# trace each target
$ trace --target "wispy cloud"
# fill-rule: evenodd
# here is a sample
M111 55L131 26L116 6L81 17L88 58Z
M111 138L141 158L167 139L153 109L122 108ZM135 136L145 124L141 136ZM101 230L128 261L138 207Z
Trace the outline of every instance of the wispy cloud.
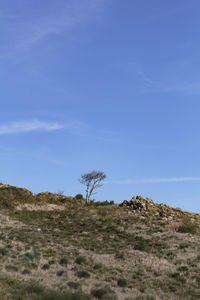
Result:
M68 133L82 137L85 137L97 140L108 141L112 140L110 136L105 137L101 135L98 134L98 132L94 132L93 128L91 128L88 124L81 121L75 119L62 122L54 122L44 121L36 119L32 120L22 120L8 123L0 124L0 135L7 135L25 133L38 132L57 131L62 129L63 130L67 131Z
M0 22L1 27L0 32L3 35L8 35L10 40L12 41L12 47L13 51L25 50L37 46L48 37L56 36L60 36L70 31L86 22L91 18L95 16L95 14L105 1L103 0L88 0L82 1L78 0L73 0L56 2L48 6L45 10L41 2L41 12L36 15L30 12L30 9L25 0L23 11L16 13L4 14L1 11ZM7 51L11 44L5 43L4 47Z
M14 134L19 133L27 133L37 131L53 131L57 130L62 129L66 127L61 124L52 122L48 122L36 120L33 120L29 121L21 121L8 123L4 124L0 124L0 135Z
M122 180L118 180L107 182L108 183L112 184L127 185L138 184L155 183L167 183L184 182L200 181L200 177L172 177L170 178L151 178L141 179L137 179L131 180L133 179Z
M187 95L200 95L200 79L198 75L198 69L197 71L195 66L199 64L199 60L189 59L178 59L167 63L163 63L162 67L163 69L163 73L161 77L159 73L156 75L156 67L154 70L150 69L148 65L145 65L139 62L133 61L126 61L116 65L122 72L129 74L132 78L133 82L137 82L137 89L140 89L142 93L179 93ZM192 77L191 75L192 71L197 75Z

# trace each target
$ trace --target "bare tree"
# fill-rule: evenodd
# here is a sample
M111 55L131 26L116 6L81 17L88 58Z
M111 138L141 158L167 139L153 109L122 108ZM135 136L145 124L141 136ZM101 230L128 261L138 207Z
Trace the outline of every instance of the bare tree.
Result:
M95 189L100 187L102 186L101 182L106 178L106 174L104 172L98 171L92 171L92 172L81 175L80 182L86 186L86 203L89 203L90 199L90 198L92 194Z

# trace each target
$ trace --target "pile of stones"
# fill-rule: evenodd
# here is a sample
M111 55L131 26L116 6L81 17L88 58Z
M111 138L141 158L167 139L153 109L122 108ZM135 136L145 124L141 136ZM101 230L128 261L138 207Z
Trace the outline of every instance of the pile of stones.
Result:
M130 200L125 200L118 206L122 207L126 207L134 211L139 211L139 212L143 211L147 211L148 210L154 206L155 206L154 202L149 198L143 198L142 196L138 196L136 197L132 197L132 199Z

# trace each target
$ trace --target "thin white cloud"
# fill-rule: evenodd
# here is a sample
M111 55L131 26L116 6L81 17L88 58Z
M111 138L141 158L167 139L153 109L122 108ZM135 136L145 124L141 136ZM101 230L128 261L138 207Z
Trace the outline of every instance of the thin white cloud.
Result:
M14 134L19 133L27 133L37 131L53 131L61 129L65 128L64 127L63 125L55 122L48 122L36 120L33 120L29 121L23 121L13 122L5 124L0 124L0 135Z
M128 185L137 184L154 183L167 183L184 182L189 182L200 181L200 177L174 177L170 178L152 178L140 179L136 179L132 180L132 179L123 180L119 180L108 182L111 184Z
M24 6L24 10L21 14L11 15L10 16L6 14L4 16L1 12L0 18L0 22L1 28L6 28L5 33L3 29L0 30L5 34L9 34L10 38L12 41L12 49L17 50L27 50L35 46L37 46L44 40L49 37L56 36L60 36L66 39L66 35L65 37L61 36L77 27L79 28L82 23L85 23L92 18L95 18L95 15L98 16L99 9L105 1L103 0L87 0L83 1L77 0L70 0L68 1L61 1L60 3L56 3L52 5L45 10L45 13L41 13L37 15L31 14L29 9L25 2ZM10 44L7 44L6 51ZM26 10L26 14L24 13Z

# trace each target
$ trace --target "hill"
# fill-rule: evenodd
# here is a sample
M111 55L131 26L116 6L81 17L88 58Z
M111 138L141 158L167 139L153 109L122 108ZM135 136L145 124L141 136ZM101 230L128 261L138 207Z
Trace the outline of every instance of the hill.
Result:
M0 295L0 299L28 300L101 299L128 299L200 299L200 215L183 211L163 204L155 204L151 199L138 196L133 198L129 201L123 201L121 205L106 202L100 203L93 202L89 205L85 205L84 199L80 197L75 198L58 194L42 193L35 195L26 189L0 184Z

